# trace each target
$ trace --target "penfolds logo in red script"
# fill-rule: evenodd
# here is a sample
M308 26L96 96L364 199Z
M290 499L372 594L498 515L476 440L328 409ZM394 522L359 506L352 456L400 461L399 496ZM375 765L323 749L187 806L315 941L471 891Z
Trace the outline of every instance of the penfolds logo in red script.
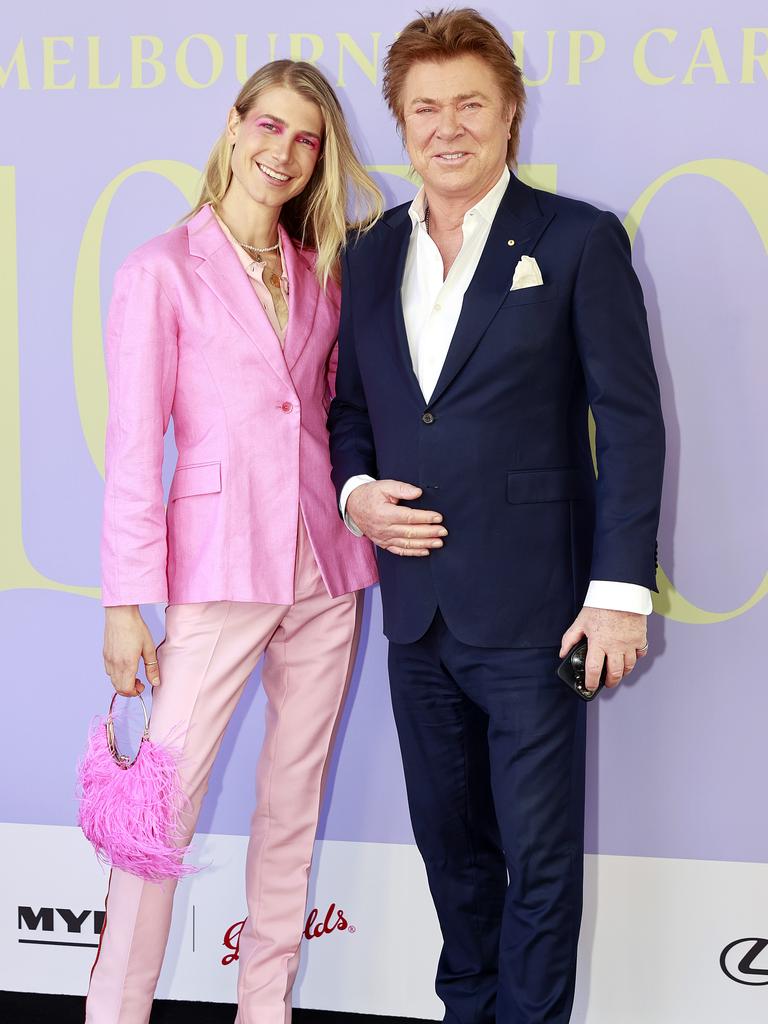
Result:
M320 918L320 911L316 908L312 909L307 918L302 936L307 940L317 939L335 932L341 932L348 931L351 935L356 931L355 926L350 924L347 920L342 909L338 908L335 903L331 903L323 919ZM222 944L230 951L222 959L222 965L227 966L239 959L239 952L240 938L245 922L244 920L235 923L227 929Z
M355 932L355 927L350 925L346 919L342 910L336 908L335 903L331 903L322 922L318 923L319 913L318 909L313 909L308 916L304 931L304 938L308 940L318 938L336 931L346 931Z

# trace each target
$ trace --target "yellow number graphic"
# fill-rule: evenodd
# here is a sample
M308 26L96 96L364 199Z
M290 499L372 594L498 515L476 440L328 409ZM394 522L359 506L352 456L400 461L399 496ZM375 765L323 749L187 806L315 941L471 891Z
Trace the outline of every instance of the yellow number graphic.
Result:
M74 287L72 332L73 342L73 369L77 400L82 429L92 458L103 477L104 471L104 444L107 416L107 392L102 335L100 269L101 248L105 222L112 201L119 188L128 178L138 173L158 174L177 186L190 203L194 202L200 182L200 172L189 164L168 160L155 160L134 165L115 177L101 193L86 224L78 256Z
M768 191L768 175L751 165L738 161L726 159L705 159L680 165L661 175L645 189L628 213L624 224L633 243L648 205L664 185L675 178L686 175L698 175L710 178L727 188L742 204L752 220L768 254L768 204L764 201ZM672 620L693 624L711 624L735 618L753 607L768 594L768 572L753 593L740 607L724 612L712 612L695 605L682 595L660 567L658 571L659 594L654 596L654 610Z
M28 559L24 546L21 472L18 289L16 227L15 167L0 167L0 307L0 444L0 474L4 487L3 500L0 504L0 590L21 589L42 589L62 591L92 597L99 597L99 589L70 585L49 579L35 569Z
M44 577L29 561L23 545L20 443L18 288L16 240L15 168L0 166L0 336L5 340L0 350L0 469L7 486L6 499L0 506L0 590L30 588L62 591L98 598L99 589L68 584ZM78 408L84 436L93 461L103 475L103 455L107 413L107 391L102 342L100 262L104 226L112 200L122 184L136 173L157 174L169 181L192 203L199 187L199 170L186 163L169 160L155 160L137 164L116 175L99 196L84 230L76 266L73 303L73 372ZM747 210L768 253L768 208L762 199L768 192L768 175L745 162L722 159L707 159L679 165L657 178L643 192L627 214L625 225L633 243L649 203L667 182L687 174L706 176L728 188ZM753 593L741 606L726 612L710 612L691 603L677 589L660 566L658 574L660 592L654 599L655 611L671 619L691 624L711 624L737 617L755 606L768 592L768 572ZM520 177L532 185L554 192L557 184L557 167L553 164L521 165ZM410 174L408 164L371 165L368 170L409 180L418 188L418 177Z
M68 584L46 577L31 564L24 549L21 479L19 349L15 173L14 167L0 167L0 337L3 341L0 351L0 470L6 488L0 510L0 590L21 589L55 590L95 598L101 596L98 588ZM121 173L102 192L87 223L80 248L75 278L73 324L73 368L78 406L83 432L92 458L103 476L103 454L107 409L107 393L102 343L99 270L103 230L110 203L121 184L133 174L143 172L159 174L178 187L191 204L199 183L199 171L187 164L174 161L148 161L134 166Z

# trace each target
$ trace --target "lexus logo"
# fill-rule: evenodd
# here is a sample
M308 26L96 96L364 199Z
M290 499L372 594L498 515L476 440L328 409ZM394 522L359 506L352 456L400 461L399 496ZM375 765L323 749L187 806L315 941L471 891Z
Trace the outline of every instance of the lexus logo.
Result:
M720 964L721 968L728 978L737 983L747 985L768 985L768 955L763 957L760 964L756 965L757 960L768 946L768 939L752 937L735 940L725 947L720 956Z

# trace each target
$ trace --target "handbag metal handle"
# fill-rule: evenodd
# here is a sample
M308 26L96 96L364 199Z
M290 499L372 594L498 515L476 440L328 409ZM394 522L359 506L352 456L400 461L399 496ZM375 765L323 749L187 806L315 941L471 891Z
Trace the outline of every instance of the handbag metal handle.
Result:
M119 694L115 692L110 703L109 709L105 724L108 749L116 762L121 767L125 769L129 768L134 762L135 758L132 759L126 755L120 753L117 746L114 725L113 713L115 701ZM141 694L137 694L142 707L144 718L144 729L141 742L149 738L149 716Z

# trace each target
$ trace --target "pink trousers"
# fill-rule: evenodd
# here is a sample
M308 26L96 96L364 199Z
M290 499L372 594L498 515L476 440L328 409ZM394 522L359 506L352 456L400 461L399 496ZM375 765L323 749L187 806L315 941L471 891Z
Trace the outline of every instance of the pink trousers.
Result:
M191 803L181 840L190 840L223 733L252 670L265 651L262 681L267 700L266 731L256 770L256 802L246 860L247 919L240 937L237 1024L285 1024L290 1020L291 990L298 966L310 866L326 769L357 647L363 593L330 598L323 583L300 516L297 557L295 602L291 607L227 601L169 606L166 613L166 639L157 652L162 681L153 694L151 734L158 741L170 736L182 747L181 780ZM118 870L111 871L106 918L86 1003L86 1024L147 1024L168 937L175 883L153 884Z

